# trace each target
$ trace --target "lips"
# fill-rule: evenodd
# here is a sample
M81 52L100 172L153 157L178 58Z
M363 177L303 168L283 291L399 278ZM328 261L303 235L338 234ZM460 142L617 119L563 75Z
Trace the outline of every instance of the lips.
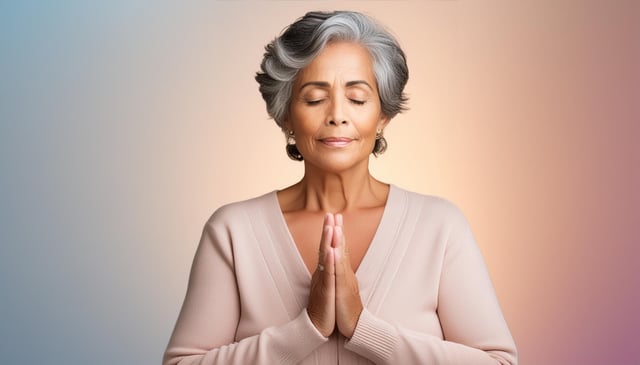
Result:
M319 141L325 145L332 147L344 147L351 143L353 140L352 138L342 137L326 137L328 138L323 138L319 140Z

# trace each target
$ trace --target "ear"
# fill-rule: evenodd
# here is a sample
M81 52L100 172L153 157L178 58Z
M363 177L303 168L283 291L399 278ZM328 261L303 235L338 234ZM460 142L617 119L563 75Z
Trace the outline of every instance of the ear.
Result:
M381 130L385 128L388 124L390 122L390 118L385 115L386 114L381 114L380 119L377 126L377 130Z
M292 130L292 126L288 118L285 118L282 122L283 133Z

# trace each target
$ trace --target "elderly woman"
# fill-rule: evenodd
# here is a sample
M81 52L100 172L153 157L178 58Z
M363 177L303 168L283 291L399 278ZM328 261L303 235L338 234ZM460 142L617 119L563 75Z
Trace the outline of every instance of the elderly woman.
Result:
M270 115L286 135L288 156L304 163L304 178L290 187L219 208L207 222L194 259L186 297L164 357L164 364L516 364L516 348L500 309L487 270L465 218L455 206L443 199L417 194L377 180L368 172L369 157L383 152L387 144L382 134L391 119L404 108L406 100L403 90L408 78L405 55L392 35L367 16L353 12L309 13L291 25L267 47L257 80Z

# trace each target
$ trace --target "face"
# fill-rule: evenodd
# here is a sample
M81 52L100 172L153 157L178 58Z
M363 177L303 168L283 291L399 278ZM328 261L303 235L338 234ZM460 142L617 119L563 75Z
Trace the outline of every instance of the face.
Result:
M388 119L382 112L371 58L366 49L356 43L344 42L330 42L325 48L309 65L300 71L294 83L288 119L284 123L285 128L294 132L297 147L303 157L307 167L313 166L328 172L338 172L359 166L366 166L375 143L376 132L386 126Z

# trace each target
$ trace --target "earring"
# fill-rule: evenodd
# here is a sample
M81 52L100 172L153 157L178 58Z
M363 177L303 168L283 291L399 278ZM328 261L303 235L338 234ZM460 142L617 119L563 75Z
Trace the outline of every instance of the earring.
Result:
M387 148L387 142L383 135L383 129L378 129L376 132L375 142L374 147L372 152L375 157L376 155L376 157L384 152Z
M297 148L296 143L294 132L292 130L288 130L286 133L286 137L287 141L285 149L289 158L295 161L302 161L303 159L302 155L301 154Z
M287 145L295 145L295 136L293 131L292 130L288 130L287 133L287 137L286 135L287 141Z

